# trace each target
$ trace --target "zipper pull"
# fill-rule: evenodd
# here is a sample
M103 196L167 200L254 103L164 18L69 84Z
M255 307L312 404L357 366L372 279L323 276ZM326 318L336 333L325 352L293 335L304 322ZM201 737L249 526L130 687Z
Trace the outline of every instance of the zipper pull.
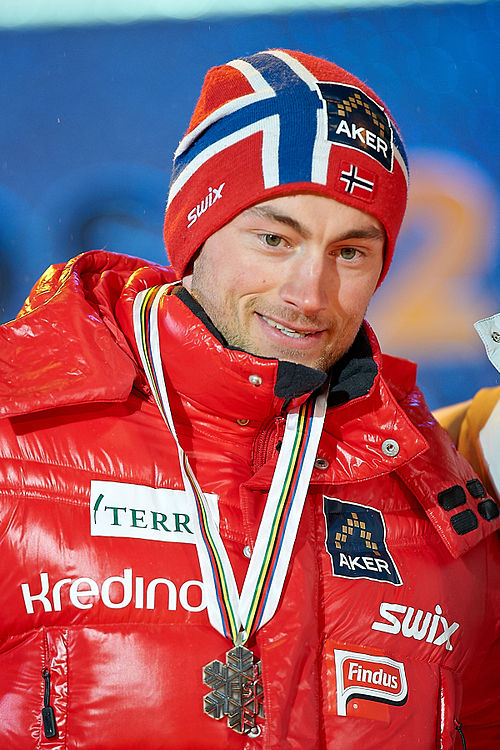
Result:
M456 718L454 719L455 727L461 738L463 750L466 750L466 744L464 735L462 729L462 724Z
M44 706L42 710L42 717L44 732L46 738L52 738L56 737L57 733L54 710L50 704L50 671L45 667L42 671L42 676L45 684L44 697Z

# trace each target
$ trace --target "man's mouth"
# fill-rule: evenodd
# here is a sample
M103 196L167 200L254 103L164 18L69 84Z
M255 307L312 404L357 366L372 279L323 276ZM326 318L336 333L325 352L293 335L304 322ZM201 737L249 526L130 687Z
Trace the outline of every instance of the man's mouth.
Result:
M304 338L316 332L300 332L289 328L263 315L261 315L264 321L269 325L277 329L284 334L292 338Z

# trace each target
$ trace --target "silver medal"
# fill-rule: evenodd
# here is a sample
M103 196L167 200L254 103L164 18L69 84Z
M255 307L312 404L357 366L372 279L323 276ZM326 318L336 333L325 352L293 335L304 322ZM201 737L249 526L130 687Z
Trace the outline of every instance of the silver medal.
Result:
M237 646L227 652L225 664L218 660L213 661L203 668L203 682L212 691L204 697L204 712L213 718L218 720L227 715L227 726L240 734L247 734L256 728L256 717L264 718L262 675L260 661L254 662L254 653L243 646Z

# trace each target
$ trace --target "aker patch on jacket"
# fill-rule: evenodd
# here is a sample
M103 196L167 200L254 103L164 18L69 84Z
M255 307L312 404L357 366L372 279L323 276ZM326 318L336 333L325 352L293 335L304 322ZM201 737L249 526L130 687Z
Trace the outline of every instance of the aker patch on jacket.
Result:
M360 578L389 583L397 586L402 585L402 579L386 544L386 528L382 513L378 510L363 505L345 502L335 498L324 496L324 511L326 526L326 550L331 556L333 575L348 578Z

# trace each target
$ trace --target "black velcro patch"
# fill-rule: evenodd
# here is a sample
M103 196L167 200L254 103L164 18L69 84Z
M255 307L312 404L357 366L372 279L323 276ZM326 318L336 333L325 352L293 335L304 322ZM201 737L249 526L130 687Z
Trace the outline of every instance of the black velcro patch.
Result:
M467 481L466 484L467 489L471 495L475 498L481 498L486 497L486 492L484 487L479 479L475 478Z
M483 518L488 521L491 521L498 517L500 513L500 510L497 504L491 499L486 499L478 504L478 511Z
M472 510L467 509L451 517L451 524L457 534L462 535L474 530L478 527L478 519Z
M457 507L466 503L466 495L462 486L458 485L455 485L438 493L437 499L439 504L444 510L449 511Z

